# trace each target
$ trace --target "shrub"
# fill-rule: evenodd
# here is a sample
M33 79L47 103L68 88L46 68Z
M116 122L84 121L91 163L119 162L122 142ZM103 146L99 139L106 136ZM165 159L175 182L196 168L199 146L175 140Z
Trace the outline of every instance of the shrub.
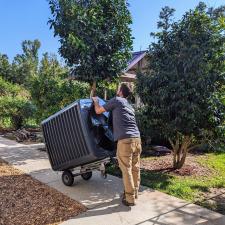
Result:
M44 119L55 113L67 105L80 98L84 98L88 96L89 90L89 85L86 83L75 81L61 79L58 77L45 77L44 79L41 77L36 77L32 84L33 88L31 90L32 99L35 104L37 108L36 118L38 123Z
M22 91L22 88L18 85L13 84L7 81L5 81L0 75L0 96L9 95L14 96L18 94Z
M137 81L137 91L143 103L146 107L146 115L148 115L146 122L150 128L159 131L170 142L173 152L173 167L178 169L182 167L185 161L188 152L197 144L201 143L204 139L201 132L206 132L210 134L209 139L217 137L217 127L224 125L225 118L224 116L225 108L221 100L218 96L221 92L222 88L225 84L225 80L224 71L225 67L224 60L224 23L222 19L224 12L224 7L213 9L208 9L204 3L200 3L194 10L187 11L180 21L172 21L174 10L167 7L163 8L160 14L160 19L158 23L159 32L151 34L158 40L151 44L149 49L147 70L145 74L139 74Z
M24 125L24 120L32 116L35 110L35 108L33 104L29 101L29 94L27 90L18 85L16 85L4 80L1 76L0 79L0 116L2 119L6 118L10 118L11 124L12 122L13 127L17 129Z
M25 119L26 119L32 116L35 111L35 107L34 106L30 101L25 98L18 96L14 97L10 96L1 96L0 99L0 116L3 117L10 117L11 121L12 124L15 129L17 129L21 128L24 124Z

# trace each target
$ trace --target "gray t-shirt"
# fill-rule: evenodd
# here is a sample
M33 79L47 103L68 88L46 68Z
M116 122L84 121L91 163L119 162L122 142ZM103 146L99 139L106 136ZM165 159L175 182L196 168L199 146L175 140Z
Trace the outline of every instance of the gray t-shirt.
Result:
M106 111L112 111L113 119L113 129L114 139L115 141L127 138L136 137L140 137L140 133L136 123L135 116L135 112L132 106L128 103L127 99L119 97L115 97L110 100L104 105L103 106Z

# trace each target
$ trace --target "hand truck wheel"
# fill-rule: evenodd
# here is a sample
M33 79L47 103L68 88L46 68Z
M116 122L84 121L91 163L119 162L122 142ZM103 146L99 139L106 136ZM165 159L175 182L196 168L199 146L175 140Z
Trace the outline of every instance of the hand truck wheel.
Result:
M62 181L64 184L64 185L68 186L72 186L74 182L74 177L71 171L70 170L67 170L63 171L62 177Z

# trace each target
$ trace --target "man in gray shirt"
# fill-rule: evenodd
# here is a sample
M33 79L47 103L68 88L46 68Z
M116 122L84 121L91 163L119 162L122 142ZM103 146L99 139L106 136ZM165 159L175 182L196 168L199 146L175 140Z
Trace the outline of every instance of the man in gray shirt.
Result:
M127 206L131 206L135 205L135 200L138 196L138 192L140 183L140 154L142 150L141 144L140 133L136 123L135 117L135 113L133 107L128 103L127 99L131 93L130 89L127 85L123 83L119 88L117 93L117 97L110 99L106 104L101 107L98 103L98 98L93 96L93 100L95 105L95 110L97 114L100 114L107 111L111 111L113 116L113 130L114 140L118 141L117 146L117 157L119 164L119 166L122 172L124 187L124 195L122 200L123 204Z

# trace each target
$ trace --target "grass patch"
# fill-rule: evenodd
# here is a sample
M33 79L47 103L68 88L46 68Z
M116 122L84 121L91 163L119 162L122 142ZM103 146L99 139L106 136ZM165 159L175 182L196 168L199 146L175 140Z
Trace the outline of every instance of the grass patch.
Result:
M206 154L204 158L202 158L198 159L198 161L201 165L206 166L210 168L224 177L225 175L225 153L209 153L211 154Z
M209 168L210 173L203 176L179 176L173 173L164 171L160 172L148 170L141 170L141 184L148 187L152 188L185 200L192 202L201 202L210 191L211 188L225 188L225 153L219 153L221 154L214 153L210 153L202 156L195 155L196 162L201 165L200 166ZM108 170L109 173L117 176L121 176L119 169L115 166L111 166ZM156 160L155 156L149 158L141 159L145 161L149 159L149 163L152 163L152 159ZM207 208L215 209L215 205L210 206L208 203L203 206L207 206ZM157 159L160 160L160 157Z

